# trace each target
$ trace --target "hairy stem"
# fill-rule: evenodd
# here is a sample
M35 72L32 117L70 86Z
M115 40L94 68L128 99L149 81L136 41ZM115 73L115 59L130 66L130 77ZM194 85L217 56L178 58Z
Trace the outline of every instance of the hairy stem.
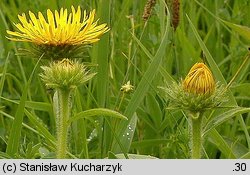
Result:
M71 99L70 95L71 91L70 90L66 90L58 89L56 91L53 99L55 111L56 113L56 117L57 123L56 121L57 129L57 147L56 156L58 159L62 159L66 158L67 145L68 127L68 122L67 124L71 111Z
M202 140L202 116L200 113L199 116L196 118L191 117L191 123L190 121L191 127L191 140L190 138L191 144L190 143L191 148L191 158L194 159L200 159L201 157Z

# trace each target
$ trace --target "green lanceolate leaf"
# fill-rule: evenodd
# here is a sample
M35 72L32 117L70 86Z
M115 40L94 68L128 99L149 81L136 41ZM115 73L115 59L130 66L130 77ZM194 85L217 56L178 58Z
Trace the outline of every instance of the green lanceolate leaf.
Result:
M25 103L25 107L28 108L30 108L34 110L44 111L48 112L52 112L52 105L48 103L43 102L27 101ZM20 101L8 99L3 97L0 97L2 99L8 101L12 103L17 104L19 105L20 103Z
M84 111L83 111L77 114L73 117L69 119L69 124L73 122L74 121L78 120L82 118L85 118L97 116L108 116L116 118L128 120L126 119L128 118L116 111L111 110L103 108L94 108L96 109L92 109Z
M159 158L148 155L142 155L132 154L128 154L129 159L157 159ZM115 157L116 155L117 159L125 159L124 155L122 154L116 154Z
M233 117L234 117L241 114L250 112L250 108L237 107L235 108L234 108L217 116L207 123L207 125L206 125L204 134L205 134L211 130L211 129L215 128L220 125L224 122L232 118Z
M228 26L234 30L240 35L244 38L250 41L250 28L248 27L236 24L223 20L221 21L223 22Z
M241 157L239 158L242 159L250 159L250 152L249 152L245 154Z
M0 159L11 159L13 157L11 157L7 154L3 152L0 152Z
M29 120L32 124L32 125L36 127L36 130L49 142L47 143L51 143L55 142L56 139L51 134L42 122L38 117L31 113L27 110L25 109L24 111L26 115L29 119ZM50 145L52 146L55 144Z
M148 140L143 140L134 142L131 144L131 148L139 148L150 147L157 146L161 144L167 144L172 141L169 139L146 139Z
M204 42L203 42L196 29L189 17L187 15L188 20L192 30L193 30L193 32L203 51L210 66L214 75L217 79L219 81L224 84L226 84L226 81L223 76L212 56L206 46Z
M137 43L140 47L150 60L153 60L154 58L153 54L152 56L151 53L149 51L141 42L135 35L132 35L133 38ZM164 67L160 65L160 74L163 76L167 83L171 84L171 83L175 81L173 77L166 71Z
M232 159L236 158L236 157L233 152L233 151L226 141L223 138L218 132L216 129L212 129L209 133L209 140L215 145L216 145L219 150L224 154L226 158Z
M148 155L144 155L132 154L127 154L128 157L125 157L124 154L114 154L113 152L109 151L108 158L109 159L128 159L126 158L131 159L157 159L159 158Z
M155 128L159 129L162 121L163 115L159 105L156 99L152 94L148 94L146 98L147 110L147 111L149 114L154 123L155 127Z
M2 76L0 82L0 94L2 94L4 84L6 72L7 71L9 56L9 52L8 55L6 59L2 73L1 72Z
M107 96L107 90L109 77L108 76L109 53L110 51L109 46L109 42L110 36L109 38L109 33L108 33L103 36L101 40L93 46L92 59L94 59L94 62L98 64L97 70L98 74L96 76L96 80L97 102L100 107L104 107ZM110 15L111 7L111 0L106 0L108 1L100 1L100 7L98 13L102 18L100 19L106 22L110 21L111 13Z
M30 101L26 101L25 106L25 107L30 108L35 110L46 111L52 113L53 109L52 110L52 105L50 103L40 102Z
M117 157L113 152L109 151L108 154L108 159L119 159Z
M25 104L27 97L28 91L31 81L33 77L38 64L42 57L41 57L36 64L33 70L27 83L24 88L19 104L17 110L15 114L15 118L13 122L9 137L6 151L10 156L14 157L18 152L19 145L19 141L21 136L21 132L23 119Z
M29 87L28 84L27 84L24 89L22 96L20 100L20 104L18 106L12 126L9 137L6 151L10 156L14 157L14 155L18 152L19 142L21 135L22 124L24 111L25 103L27 97L28 87Z
M137 118L138 118L136 114L137 113L135 113L129 122L126 128L123 132L121 136L119 138L119 143L115 144L113 148L114 152L120 152L120 150L123 152L127 153L129 150L130 146L132 142L133 136L134 138L134 133L136 128L137 122ZM122 146L122 150L121 148Z

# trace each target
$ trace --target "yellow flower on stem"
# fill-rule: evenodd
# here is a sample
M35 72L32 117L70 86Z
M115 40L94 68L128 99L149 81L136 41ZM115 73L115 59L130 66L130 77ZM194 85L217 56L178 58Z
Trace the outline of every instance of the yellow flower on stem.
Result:
M170 102L170 109L181 109L186 111L189 121L188 123L190 135L190 148L191 158L198 159L202 157L202 140L204 135L203 132L204 128L203 127L203 119L205 114L207 110L213 110L219 106L226 101L226 97L224 96L225 88L217 83L215 83L212 73L207 66L203 63L196 63L190 70L185 79L180 83L173 82L173 83L165 88L166 94Z
M97 24L98 20L94 22L95 13L95 9L88 14L84 11L83 13L79 5L76 10L72 5L70 13L67 9L60 8L60 11L55 10L54 14L49 8L47 11L47 17L46 19L40 11L37 16L29 10L29 17L26 17L25 13L18 16L20 23L14 24L18 31L13 31L7 30L7 39L14 41L29 42L35 44L35 47L28 51L24 49L21 51L26 51L23 55L30 55L40 57L43 53L44 58L55 59L60 59L66 57L79 57L79 54L83 52L82 48L88 45L99 41L101 36L109 30L106 24Z
M97 21L94 23L95 10L91 11L88 16L84 10L83 15L83 19L80 6L78 6L77 10L72 6L71 8L72 12L68 14L68 10L61 8L59 13L56 9L54 15L50 9L47 10L47 22L41 12L38 13L38 18L33 12L29 11L29 20L24 13L18 16L20 23L15 24L15 25L19 31L15 32L7 30L7 33L11 36L7 38L14 41L23 41L30 42L34 43L38 45L51 45L55 46L70 45L75 45L88 44L96 42L99 40L99 37L109 30L106 24L97 25Z
M215 83L212 73L207 66L203 63L196 63L190 70L185 79L180 83L175 82L171 85L165 88L167 97L170 99L170 105L174 108L185 110L187 114L189 121L188 123L190 135L190 148L191 158L198 159L202 157L202 151L203 129L204 131L203 124L203 119L206 111L217 108L223 102L227 99L224 96L225 89L217 83Z
M212 94L215 90L215 81L213 77L212 73L207 66L203 63L196 63L190 70L183 82L183 86L184 90L190 93L199 94Z
M211 71L209 69L204 63L196 63L190 70L185 79L181 83L174 82L165 88L163 88L166 92L167 97L170 99L171 105L174 108L178 108L186 110L193 113L202 113L207 110L211 109L216 108L222 103L226 101L227 99L225 95L225 87L218 82L216 83Z

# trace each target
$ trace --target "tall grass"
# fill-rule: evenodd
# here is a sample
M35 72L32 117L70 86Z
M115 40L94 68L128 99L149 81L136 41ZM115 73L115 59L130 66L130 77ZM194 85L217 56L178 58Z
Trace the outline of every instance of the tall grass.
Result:
M111 30L103 36L99 42L86 50L86 54L81 60L88 63L99 74L86 84L77 88L75 95L73 109L74 114L93 108L100 107L115 110L126 116L129 120L125 122L118 119L108 118L104 114L71 122L68 156L72 158L99 158L112 157L117 153L122 153L129 158L128 154L149 155L161 158L189 158L189 137L187 116L180 110L168 110L169 102L164 93L159 87L164 87L174 81L180 81L187 73L193 64L204 59L211 69L217 81L225 85L235 78L228 90L228 101L224 106L231 107L236 106L247 107L242 109L237 108L233 115L225 115L230 108L224 108L208 112L207 120L211 119L209 125L214 126L205 132L206 136L204 141L203 150L203 158L250 158L250 115L249 111L250 101L250 78L249 69L250 59L244 62L242 69L239 69L248 53L249 41L227 26L217 18L245 26L250 26L250 0L226 1L194 1L182 0L180 6L180 23L175 31L171 24L171 5L167 13L164 1L158 0L151 16L147 22L143 21L142 16L146 0L137 1L129 0L98 0L94 1L88 0L83 1L77 0L50 0L46 1L40 0L0 0L0 7L0 84L0 158L55 158L55 118L51 104L53 93L43 85L38 75L42 70L38 67L34 69L36 64L43 65L47 63L42 60L38 63L38 58L16 55L18 48L28 48L29 44L7 41L6 36L6 29L14 29L13 23L18 22L17 15L29 11L46 13L47 7L54 10L63 7L68 8L79 5L88 11L94 8L97 9L97 18L100 18L101 23L107 23ZM121 86L130 80L135 89L129 94L123 94L120 90ZM213 123L219 115L223 121L223 125L218 121ZM237 77L233 78L237 72Z

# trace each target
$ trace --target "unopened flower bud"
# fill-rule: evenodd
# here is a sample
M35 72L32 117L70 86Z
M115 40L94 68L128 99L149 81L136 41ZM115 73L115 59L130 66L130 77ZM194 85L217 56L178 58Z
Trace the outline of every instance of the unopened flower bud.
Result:
M184 80L182 84L183 84L183 89L187 92L195 94L212 94L215 90L215 81L213 77L212 73L207 66L203 63L196 63L190 70L188 74Z
M95 74L96 73L89 73L84 65L75 61L72 61L68 59L63 59L63 60L56 62L51 63L49 66L44 66L40 67L44 70L44 73L40 75L42 79L45 83L48 88L70 89L72 89L85 82L92 78Z

